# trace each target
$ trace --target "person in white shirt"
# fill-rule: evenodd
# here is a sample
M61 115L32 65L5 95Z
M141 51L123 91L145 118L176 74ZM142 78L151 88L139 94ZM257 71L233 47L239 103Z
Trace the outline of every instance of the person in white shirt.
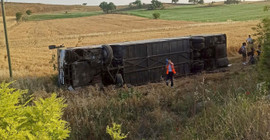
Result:
M253 44L253 38L252 40L251 35L249 35L246 41L248 44Z

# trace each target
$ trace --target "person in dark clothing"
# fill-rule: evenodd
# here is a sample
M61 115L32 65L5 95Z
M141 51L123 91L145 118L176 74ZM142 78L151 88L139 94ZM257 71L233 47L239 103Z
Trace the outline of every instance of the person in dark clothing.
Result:
M247 59L246 61L247 54L247 51L246 44L247 43L243 42L241 47L241 51L240 49L242 55L242 59L243 65L247 65L246 64Z
M170 59L168 59L166 66L166 72L167 76L166 83L167 87L169 84L169 79L171 82L171 86L172 88L174 84L173 81L173 75L177 73L176 72L174 66L174 65Z
M260 56L261 52L261 45L258 45L257 54L258 58Z

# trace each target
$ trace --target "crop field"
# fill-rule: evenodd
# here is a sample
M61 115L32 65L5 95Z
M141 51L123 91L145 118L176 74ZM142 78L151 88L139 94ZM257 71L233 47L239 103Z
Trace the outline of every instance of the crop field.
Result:
M231 22L203 23L184 21L177 21L155 20L132 16L113 14L111 15L104 15L72 19L62 19L39 21L33 21L17 23L13 18L9 18L8 22L9 28L8 27L12 64L15 77L34 76L47 76L57 73L53 69L52 64L49 63L56 51L54 50L48 50L48 45L56 44L57 45L63 44L67 47L85 46L89 45L106 44L120 42L140 40L171 37L184 36L200 34L205 34L226 33L228 37L228 46L229 54L232 56L240 45L246 39L248 34L252 34L254 32L251 28L256 26L259 21ZM5 47L4 38L1 38L0 43L0 69L1 67L0 78L2 79L8 77L8 67ZM1 30L4 27L0 24Z
M266 5L270 5L270 2L261 2L257 3L245 3L241 4L223 5L215 5L211 6L207 5L197 6L199 5L192 6L194 5L188 5L173 7L167 9L161 10L147 10L143 9L126 11L125 13L129 14L148 18L153 18L152 14L155 13L160 13L160 17L161 19L170 20L181 20L188 21L207 22L238 21L257 20L269 15L269 13L263 11L263 7Z

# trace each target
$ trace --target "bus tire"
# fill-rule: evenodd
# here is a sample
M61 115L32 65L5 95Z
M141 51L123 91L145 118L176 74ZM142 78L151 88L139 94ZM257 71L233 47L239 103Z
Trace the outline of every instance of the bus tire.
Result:
M112 62L113 56L113 51L111 47L112 46L106 45L102 45L103 51L103 56L104 60L103 58L103 63L106 67L107 66Z

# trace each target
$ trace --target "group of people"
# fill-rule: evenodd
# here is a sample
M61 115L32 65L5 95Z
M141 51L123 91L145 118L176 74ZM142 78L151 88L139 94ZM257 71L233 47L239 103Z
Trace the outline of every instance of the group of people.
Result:
M238 52L242 55L243 59L242 58L243 65L251 64L255 64L255 59L254 57L256 51L258 57L258 59L261 53L261 45L258 45L256 49L256 47L254 43L254 41L251 37L251 35L249 35L245 42L243 42L241 47ZM172 88L174 84L173 81L173 75L176 74L176 71L175 71L173 62L169 59L166 59L166 75L167 73L166 84L168 87L170 81L171 82L171 86Z
M261 53L261 45L258 45L257 49L254 43L254 41L251 37L251 35L249 35L246 41L247 42L243 42L241 47L238 52L240 53L238 54L241 54L243 59L242 60L243 65L251 64L255 64L255 59L254 57L256 51L257 53L258 59Z

